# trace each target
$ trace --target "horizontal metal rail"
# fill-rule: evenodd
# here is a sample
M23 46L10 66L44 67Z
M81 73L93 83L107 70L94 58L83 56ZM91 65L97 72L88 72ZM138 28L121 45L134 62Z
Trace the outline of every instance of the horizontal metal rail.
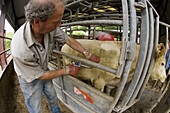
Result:
M124 32L120 32L116 30L115 31L107 30L97 30L95 31L100 31L112 33L117 34L122 34ZM78 29L74 30L66 30L67 32L76 31L93 31L93 29L87 30L89 29Z
M9 51L11 49L7 49L9 50L6 50L0 53L0 55L1 55Z
M0 38L12 40L13 39L8 37L2 36L0 36Z
M87 0L79 0L72 2L66 5L65 4L65 8L66 8L70 7L81 2L85 1Z
M167 24L163 22L159 21L159 25L160 24L169 28L170 28L170 25Z
M103 70L111 73L116 74L117 70L103 65L90 61L85 59L81 58L71 55L61 52L57 50L53 50L53 52L59 54L70 58L81 62L88 65L95 67L96 67Z
M110 25L123 25L123 21L121 20L84 20L86 21L82 21L69 23L62 24L61 27L68 26L81 25L103 25L101 24Z

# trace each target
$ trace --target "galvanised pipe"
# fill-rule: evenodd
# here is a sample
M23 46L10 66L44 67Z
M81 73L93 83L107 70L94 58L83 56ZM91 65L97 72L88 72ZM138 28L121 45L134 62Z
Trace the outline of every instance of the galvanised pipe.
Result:
M137 26L136 13L135 2L134 0L130 0L129 2L130 14L130 42L133 44L129 44L131 47L132 48L131 51L132 57L131 55L131 60L127 60L126 63L123 75L123 77L126 77L127 78L129 74L133 59L134 59L134 57L136 49L136 33L137 29L136 31ZM131 86L126 93L126 95L124 97L122 102L118 105L120 109L121 108L124 108L126 105L129 99L127 95L131 95L132 92L128 91L132 89ZM123 84L126 84L126 80L125 83Z
M123 21L121 20L87 20L83 21L75 22L63 24L62 23L61 27L68 26L81 25L103 25L101 24L109 25L113 25L111 26L116 25L123 25Z
M157 16L155 20L155 24L154 35L155 33L154 38L154 46L152 54L151 62L148 70L147 76L146 76L144 81L139 92L137 96L137 98L138 100L141 96L147 83L149 79L152 68L155 61L155 57L157 49L157 47L159 36L159 16Z
M159 21L159 25L160 24L169 28L170 28L170 25L167 24L163 22Z
M150 6L153 10L156 16L159 17L159 15L155 9L152 5L149 0L146 0L147 4L148 2L149 8Z
M127 44L126 46L128 39L128 32L129 26L128 22L129 24L128 15L128 9L127 0L122 0L122 8L124 13L123 14L123 32L124 30L123 34L122 51L120 57L121 55L121 61L119 61L119 65L118 70L116 76L120 78L121 74L122 76L124 66L125 64L125 60L126 48ZM108 113L112 112L112 110L116 111L116 108L113 107L115 107L117 103L124 88L124 86L127 80L127 77L123 76L121 80L117 90L114 96L114 99L107 112Z
M87 0L79 0L72 2L66 5L65 4L65 8L66 8L70 7L81 2L85 1Z
M168 48L167 47L169 46L168 43L169 45L168 40L168 34L169 36L168 30L169 30L167 26L166 29L166 43L165 41L166 48L165 46L166 50L165 48L166 51ZM168 65L167 64L169 63L170 55L170 53L166 62L166 70L167 68ZM165 50L165 55L166 55L167 50L166 52Z
M60 83L59 84L61 88L62 92L62 97L64 102L67 103L66 95L63 91L65 90L64 85L64 80L63 76L61 76L59 77ZM61 69L61 63L60 58L60 54L57 54L57 57L58 69ZM57 45L57 50L59 51L60 46L58 42Z
M154 21L153 12L152 8L149 8L149 21L150 19L149 28L150 26L149 31L149 38L148 51L147 55L146 60L142 74L142 76L141 76L139 81L135 89L133 94L128 103L128 105L132 103L136 97L142 85L146 75L147 75L148 68L151 60L152 51L153 49L154 35Z
M103 70L111 73L116 74L116 71L118 70L102 65L91 61L81 58L71 55L67 54L57 50L53 50L54 53L61 54L62 55L70 58L81 62L85 64L90 65L94 67L96 67Z

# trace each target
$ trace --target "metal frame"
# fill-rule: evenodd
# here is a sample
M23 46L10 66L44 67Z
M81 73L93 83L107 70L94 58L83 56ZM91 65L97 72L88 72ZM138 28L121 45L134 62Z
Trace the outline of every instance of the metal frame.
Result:
M70 58L77 60L81 62L106 71L111 73L116 74L116 77L121 78L120 84L119 85L114 96L110 98L112 102L107 111L109 113L113 111L118 112L123 112L137 102L140 98L148 81L152 67L155 61L154 55L155 57L158 42L159 32L159 24L160 24L166 27L166 44L168 40L168 31L170 26L162 22L159 22L159 15L153 7L148 0L142 0L135 5L135 0L122 0L122 8L123 12L120 11L116 13L123 13L121 14L96 14L87 16L72 18L72 12L69 8L75 5L75 4L79 4L83 6L88 7L87 5L81 2L88 2L85 0L75 0L69 4L64 7L69 10L71 16L69 20L73 19L77 19L94 18L94 20L87 20L76 22L65 23L61 26L66 28L66 31L70 31L70 35L72 35L72 30L71 26L78 25L83 25L89 27L89 34L90 32L90 25L94 25L93 36L95 36L96 29L96 25L112 25L120 26L120 34L122 34L122 49L118 68L117 70L97 63L92 62L88 60L77 57L70 55L64 53L59 51L60 46L58 44L58 50L54 50L54 53L57 53L57 60L59 70L61 67L60 54ZM138 30L137 29L137 25L141 23L141 31L140 44L141 46L138 60L134 76L127 90L124 91L126 83L134 57L135 53L136 43L136 39ZM4 43L3 40L8 38L3 36L4 32L4 27L3 29L5 17L8 16L6 12L7 7L10 1L8 0L6 6L3 6L2 14L0 20L1 25L0 32L0 46L1 64L3 68L6 64L4 60L6 55L2 54L8 51L7 49L5 52L3 47ZM86 106L83 106L83 104L70 95L66 90L64 83L64 77L62 76L58 79L60 79L60 88L62 91L62 95L63 101L67 104L67 96L68 96L78 103L90 112L94 112ZM169 86L169 79L163 85L161 90L162 94L158 101L158 103L166 92ZM109 17L120 17L116 20L101 20L95 19L102 16ZM136 15L136 7L139 7L141 10L141 17ZM96 94L100 95L105 96L102 92L96 91ZM121 32L121 26L123 26L123 35ZM77 81L80 84L85 87L85 85L79 81ZM69 79L76 80L76 79L72 77L68 77ZM126 95L122 98L121 96L123 92ZM76 16L79 12L79 8L76 12ZM157 103L153 104L153 108L155 107ZM67 30L68 25L71 30ZM71 0L67 0L68 2L73 1ZM153 22L155 17L155 23ZM169 62L170 54L168 60ZM129 32L130 27L130 34ZM16 16L16 14L13 15ZM128 8L129 5L129 10ZM167 49L167 44L166 47Z
M0 19L0 26L1 24L0 29L0 36L4 36L4 32L5 18L7 14L7 9L10 2L10 0L7 0L6 3L6 5L4 6L2 6L1 14ZM2 54L1 56L0 54L0 59L2 71L6 66L7 64L6 55L7 54ZM5 46L4 42L4 38L0 38L0 52L4 52L5 51L4 44Z
M137 102L140 98L149 79L151 70L155 61L154 55L155 57L155 55L158 42L159 32L159 15L150 3L150 2L146 0L142 0L136 4L134 0L126 1L128 0L122 0L123 18L123 20L97 20L95 18L98 17L102 16L100 15L86 16L89 17L94 17L94 19L95 20L89 20L74 22L66 23L62 24L62 27L78 25L86 25L84 26L91 25L103 25L112 25L123 26L122 47L123 48L121 52L121 58L119 62L119 66L117 70L116 69L112 69L108 67L97 64L87 60L70 55L55 50L54 52L58 54L62 55L92 66L110 72L114 74L119 78L122 77L119 85L114 96L114 99L107 112L108 113L110 113L112 110L116 112L123 112ZM141 23L140 49L139 56L136 68L134 76L122 100L120 101L121 94L124 92L125 84L127 80L130 70L134 56L136 45L137 30L137 25L139 20L136 18L139 18ZM136 10L135 6L141 8L141 19L140 17L136 15ZM128 30L130 26L130 38L128 38ZM128 15L128 3L129 1L129 7L130 15ZM117 15L111 14L110 14L106 16L115 16ZM166 91L167 90L167 86L165 86L164 91ZM116 14L118 15L122 17L122 14ZM87 17L85 16L83 17L79 17L81 18L85 18ZM166 31L168 31L168 27L166 27ZM130 23L129 25L129 20L127 19L130 19ZM154 16L155 18L155 24L154 21ZM75 31L73 30L67 30L70 31ZM80 1L75 1L78 2Z

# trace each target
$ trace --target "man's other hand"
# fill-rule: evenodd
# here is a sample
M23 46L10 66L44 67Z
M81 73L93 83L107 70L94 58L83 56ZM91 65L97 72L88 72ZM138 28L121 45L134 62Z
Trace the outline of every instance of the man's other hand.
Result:
M67 74L75 76L77 75L80 69L80 67L75 66L72 64L66 67L66 74Z

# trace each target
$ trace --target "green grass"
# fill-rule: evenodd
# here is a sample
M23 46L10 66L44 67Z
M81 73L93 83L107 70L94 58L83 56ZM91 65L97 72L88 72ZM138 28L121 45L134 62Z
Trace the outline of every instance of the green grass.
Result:
M11 40L8 39L6 39L6 50L10 48L10 46ZM6 35L6 37L10 38L13 39L12 38L14 34L13 32L7 32Z

